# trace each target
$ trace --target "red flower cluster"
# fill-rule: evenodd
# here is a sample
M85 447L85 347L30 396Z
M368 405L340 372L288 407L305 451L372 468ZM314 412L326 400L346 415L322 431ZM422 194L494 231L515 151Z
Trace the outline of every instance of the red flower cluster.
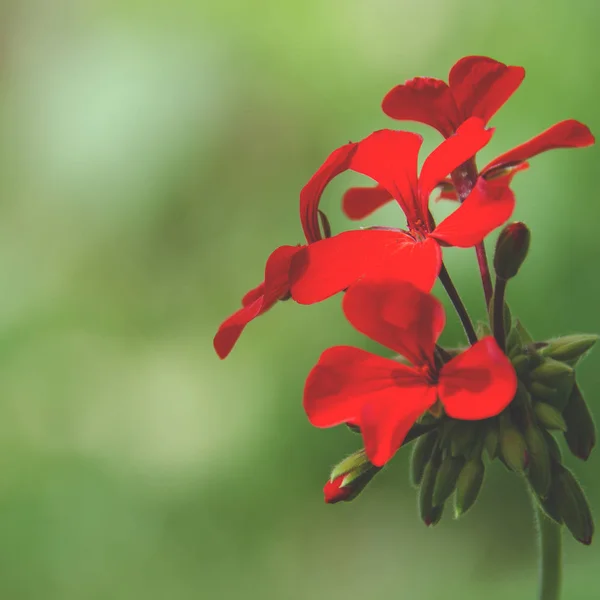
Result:
M416 78L394 88L384 97L383 111L393 119L418 121L434 127L446 138L425 160L419 174L418 157L423 138L415 133L384 129L334 151L300 192L300 216L306 244L278 247L266 261L264 282L244 296L241 308L221 325L213 343L220 358L227 357L248 323L271 308L279 300L291 298L302 305L316 303L344 291L343 308L347 319L357 330L408 359L412 366L347 346L336 346L325 351L307 379L303 403L310 422L321 428L346 423L360 427L367 457L375 467L381 467L392 457L415 422L427 411L462 420L480 420L498 415L513 399L517 385L515 372L498 335L477 340L470 335L471 347L451 358L435 345L446 321L441 304L429 294L442 269L442 246L480 247L487 235L510 218L516 201L509 186L516 171L526 168L528 159L549 149L587 146L595 141L587 127L576 121L565 121L494 160L478 173L474 156L490 141L494 130L487 128L488 121L521 84L525 70L476 56L463 58L450 71L449 84L436 79ZM374 179L376 187L350 189L343 197L343 209L351 219L361 219L386 202L396 200L406 217L407 229L379 227L344 232L333 236L318 206L324 189L332 179L348 169ZM430 195L440 185L443 197L456 199L461 202L451 215L436 225L429 209ZM351 493L336 478L325 487L326 498L340 498Z

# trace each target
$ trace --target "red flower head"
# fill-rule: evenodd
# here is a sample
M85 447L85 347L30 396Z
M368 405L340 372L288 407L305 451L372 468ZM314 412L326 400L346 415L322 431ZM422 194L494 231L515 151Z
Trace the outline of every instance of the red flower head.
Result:
M484 56L469 56L458 61L450 71L448 84L439 79L417 77L393 88L385 97L382 104L383 111L393 119L417 121L434 127L445 137L451 136L465 120L471 117L479 117L486 124L496 112L510 97L520 85L525 75L523 67L509 66ZM516 173L529 167L527 160L545 151L560 148L584 147L594 143L594 138L586 126L574 120L566 120L555 125L536 137L491 161L479 174L488 180L502 178L507 187ZM391 201L393 197L384 186L350 188L343 197L343 210L349 218L355 220L363 219L381 206ZM458 200L452 180L445 179L438 182L442 188L439 198ZM473 183L478 174L476 170L472 173Z
M509 218L514 206L514 196L504 184L483 181L475 187L466 201L451 215L436 227L428 208L430 194L439 181L442 173L447 174L471 157L489 141L493 132L484 128L482 120L473 118L464 123L455 134L437 147L425 161L419 176L417 172L421 136L410 132L385 130L377 131L360 142L348 144L333 152L301 192L301 217L306 236L314 235L318 224L318 207L323 190L331 179L344 170L351 170L368 176L397 201L404 212L408 223L408 232L392 229L375 229L346 232L311 244L298 253L292 264L293 279L292 296L297 302L308 304L320 301L346 288L363 275L395 274L398 278L408 280L421 289L429 291L438 275L441 262L440 244L462 247L471 247L481 242L486 235Z
M471 117L479 117L486 124L497 111L510 97L520 85L525 75L525 71L522 67L510 66L483 56L469 56L461 59L451 68L448 85L440 79L417 77L393 88L385 97L382 103L382 109L390 117L399 120L407 120L420 122L435 128L445 137L450 137L462 123Z
M408 282L385 280L376 281L363 279L348 290L343 301L344 314L357 330L410 360L413 366L407 366L394 360L380 357L354 347L340 346L326 350L308 376L304 393L304 407L311 423L318 427L330 427L344 423L353 423L360 427L369 461L376 466L383 466L401 445L408 431L419 417L439 400L450 417L463 420L479 420L497 415L510 403L515 394L517 382L513 367L491 336L484 338L442 366L435 359L435 344L444 326L445 318L442 306L434 297L419 290Z

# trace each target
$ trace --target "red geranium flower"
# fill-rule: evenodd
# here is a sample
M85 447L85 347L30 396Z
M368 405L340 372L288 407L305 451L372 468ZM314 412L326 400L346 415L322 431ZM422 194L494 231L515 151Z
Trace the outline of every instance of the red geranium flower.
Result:
M497 111L510 97L520 85L525 75L525 71L522 67L506 65L490 58L481 56L469 56L461 59L451 68L449 75L449 85L440 79L417 77L393 88L385 97L382 103L382 110L390 117L399 120L417 121L434 127L445 137L451 136L465 120L471 117L479 117L486 124Z
M408 223L408 232L392 229L376 229L346 232L311 244L301 250L292 262L292 296L298 303L309 304L320 301L346 288L363 275L384 275L392 272L402 279L409 280L422 290L430 290L439 272L441 261L440 244L469 248L481 242L485 236L508 219L514 209L514 195L505 185L481 180L461 206L436 227L428 208L430 193L442 178L472 156L488 142L493 132L484 128L482 120L474 118L465 122L452 137L441 143L425 161L419 176L417 172L419 151L423 138L417 134L401 131L383 130L375 132L360 142L348 144L333 152L301 192L301 217L305 233L310 235L318 225L318 208L321 195L328 182L343 170L351 170L371 177L397 201L404 212Z
M309 375L304 389L304 407L311 423L318 427L330 427L344 423L353 423L360 427L369 460L376 466L383 466L401 445L408 431L419 417L439 400L450 417L463 420L478 420L498 415L513 400L517 383L515 372L509 360L491 337L484 338L442 366L435 359L435 344L445 324L445 315L441 304L432 296L419 290L408 282L385 280L376 281L363 279L348 290L342 303L346 317L357 330L410 360L413 366L407 366L394 360L380 357L355 347L337 346L325 351Z
M382 104L383 111L393 119L417 121L434 127L445 137L452 135L465 120L472 116L481 118L486 124L500 107L505 103L519 86L525 75L523 67L509 66L487 57L471 56L459 60L450 71L448 84L439 79L417 77L393 88L385 97ZM536 137L493 160L478 174L488 179L503 177L505 185L509 185L514 175L519 171L528 168L527 160L545 151L560 148L584 147L594 143L594 138L586 126L575 120L566 120L555 125ZM342 202L344 212L350 219L357 220L363 219L381 206L393 200L393 196L383 186L350 188L345 194ZM458 199L451 180L446 179L437 183L442 186L440 198L449 199Z

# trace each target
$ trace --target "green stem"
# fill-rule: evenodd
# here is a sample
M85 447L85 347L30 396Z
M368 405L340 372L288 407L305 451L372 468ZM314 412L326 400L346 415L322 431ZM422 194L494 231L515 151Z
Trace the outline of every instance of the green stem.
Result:
M477 341L477 337L472 323L465 306L456 289L452 281L445 265L442 262L439 278L458 314L470 344L475 344Z
M547 517L546 517L535 498L534 497L533 502L538 528L539 554L540 558L539 569L539 600L559 600L561 587L562 573L562 527Z
M494 333L494 336L499 347L505 352L505 345L506 335L504 321L504 314L505 294L507 281L497 276L495 290L493 298L493 321L492 325Z

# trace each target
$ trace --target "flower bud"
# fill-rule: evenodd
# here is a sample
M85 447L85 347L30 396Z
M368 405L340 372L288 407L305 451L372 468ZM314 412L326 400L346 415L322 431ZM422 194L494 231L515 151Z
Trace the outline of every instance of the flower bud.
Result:
M555 389L566 380L568 381L574 379L574 372L572 368L562 362L551 359L545 359L541 364L534 369L530 374L532 381L537 381L550 388Z
M516 327L512 327L509 331L506 340L506 347L507 353L511 359L521 353L522 343L518 331Z
M542 349L541 353L545 356L561 361L573 366L588 352L589 352L598 340L599 336L591 334L578 334L561 337L553 340L549 340L546 346Z
M537 419L542 426L550 430L559 430L563 432L567 430L567 426L561 412L553 406L544 402L537 402L534 406L534 412Z
M497 423L497 421L492 419L489 424L484 440L484 446L490 460L494 460L498 454L499 448L499 433Z
M594 531L594 524L588 502L581 487L571 472L567 469L561 466L557 470L554 481L557 507L559 513L567 527L575 538L580 542L586 545L591 543Z
M563 412L563 415L567 428L564 436L570 450L575 456L583 460L587 460L596 442L596 432L594 422L589 409L583 397L579 386L575 384L568 402Z
M502 457L509 468L514 471L520 473L524 472L528 461L527 448L526 442L522 434L509 421L502 424L500 431L500 450Z
M518 377L523 378L529 374L530 363L530 359L528 355L522 354L521 353L511 357L511 361Z
M427 465L430 459L438 437L437 431L432 431L423 435L416 440L413 447L410 464L410 479L412 484L416 487L420 485Z
M433 493L438 472L439 464L439 460L431 460L426 466L419 489L418 500L419 510L420 516L424 523L429 526L437 524L441 518L443 511L443 505L436 506L433 502Z
M543 498L547 496L551 482L551 468L549 451L544 437L541 431L535 426L529 426L525 431L525 439L527 446L529 457L529 461L527 477L537 495Z
M547 431L542 429L542 433L545 439L551 459L555 462L559 464L562 462L562 454L560 448L553 435Z
M374 476L380 469L380 467L375 467L368 459L364 450L361 450L349 456L342 461L333 469L329 480L324 487L325 503L333 504L342 501L349 501L354 499L365 487Z
M494 258L494 266L497 276L502 279L507 280L515 276L526 258L530 242L530 231L524 223L516 222L508 225L503 229L498 238Z
M465 463L465 459L461 457L457 458L447 455L442 461L436 479L433 494L433 503L436 507L442 505L450 496L454 490L460 473Z
M485 470L485 466L480 456L467 461L460 473L458 478L456 487L455 510L455 518L459 518L463 514L474 504L482 487Z
M523 325L520 320L516 319L515 322L515 330L518 332L522 345L528 345L534 342L533 338L531 335Z

